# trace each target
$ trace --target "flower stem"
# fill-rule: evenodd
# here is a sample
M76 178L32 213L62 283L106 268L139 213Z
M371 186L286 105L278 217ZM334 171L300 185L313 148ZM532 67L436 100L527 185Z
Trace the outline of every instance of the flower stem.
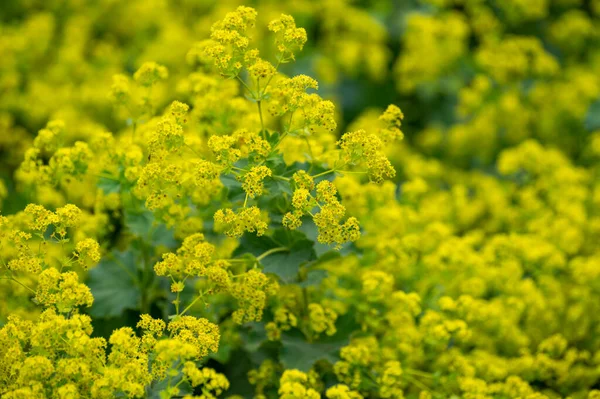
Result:
M273 248L269 250L260 255L256 258L256 261L260 262L261 260L270 255L279 252L288 251L290 250L286 247L279 247L277 248Z
M336 171L335 169L331 169L320 173L316 175L313 175L312 178L316 178L322 176L323 176Z
M177 316L182 316L195 304L202 298L204 294L202 293L199 295Z

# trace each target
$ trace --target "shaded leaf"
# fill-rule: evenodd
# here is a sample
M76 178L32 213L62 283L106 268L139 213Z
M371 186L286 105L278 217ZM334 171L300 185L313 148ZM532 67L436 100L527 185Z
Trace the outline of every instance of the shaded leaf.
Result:
M242 188L241 182L236 179L234 175L221 175L220 179L222 183L227 190L227 199L233 202L238 201L243 201L246 195Z
M88 274L88 284L94 297L94 303L90 310L90 314L94 317L100 317L107 318L120 316L125 309L138 309L140 301L140 292L135 280L136 273L135 260L132 252L113 252L111 257L105 258L94 268Z
M126 212L125 217L125 224L128 229L135 235L143 237L147 237L151 230L154 218L153 214L149 211L145 211L141 212Z
M594 131L600 129L600 99L591 104L587 112L584 123L586 130L590 131Z
M314 259L313 242L306 240L294 242L288 251L282 252L278 252L268 256L261 260L264 272L276 274L283 282L288 283L295 282L301 265L304 263Z
M231 383L231 385L226 395L240 395L246 398L254 397L255 391L254 386L249 383L247 376L249 371L257 367L259 365L253 363L246 351L238 349L232 353L232 357L236 361L231 361L224 365L223 373Z
M290 231L286 229L276 229L272 237L265 236L259 237L255 235L246 234L240 241L240 245L236 250L234 254L237 256L244 254L249 253L257 257L272 249L281 248L287 248L279 252L275 252L263 258L260 262L263 266L263 272L276 274L283 282L288 283L295 281L300 267L303 263L313 260L315 256L313 249L313 242L307 239L303 233L299 232Z
M118 193L121 191L121 183L119 179L101 176L97 182L97 187L101 189L105 194Z
M146 393L146 398L151 399L162 399L160 395L161 391L168 388L170 382L170 386L178 385L179 393L180 397L193 394L194 390L186 380L180 383L184 374L180 373L171 379L168 377L161 381L150 386Z
M152 242L155 246L162 245L167 247L172 248L176 247L178 243L174 236L174 232L172 229L168 229L165 224L160 224L154 228L152 236Z
M334 256L333 254L345 255L350 253L351 243L346 243L342 244L341 248L335 249L333 244L329 245L318 242L317 238L318 236L318 230L316 226L311 219L305 218L304 217L302 226L297 230L302 232L306 235L307 239L314 241L314 249L317 257L320 258L326 254L328 255Z
M282 334L281 342L283 346L280 351L280 360L286 369L297 369L306 372L317 362L321 360L329 361L332 364L339 360L339 350L343 347L349 344L351 334L359 328L351 314L348 314L338 319L336 323L337 333L331 337L323 337L317 341L313 342L308 342L300 331L294 330Z
M322 281L324 279L328 276L327 270L319 269L314 270L310 270L307 275L306 279L298 284L301 287L308 287L315 286L319 285Z
M240 243L238 247L234 252L234 256L238 257L245 254L250 254L256 257L268 250L277 247L277 244L273 241L271 237L267 236L260 236L260 237L255 234L244 234L240 239Z

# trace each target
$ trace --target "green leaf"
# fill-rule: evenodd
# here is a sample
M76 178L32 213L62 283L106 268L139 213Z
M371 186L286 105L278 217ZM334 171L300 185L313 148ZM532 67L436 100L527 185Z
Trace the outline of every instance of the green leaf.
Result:
M276 153L269 156L266 160L266 166L270 168L275 175L283 175L286 170L286 165L284 160L282 154Z
M117 317L121 315L125 309L138 309L140 302L140 292L136 283L136 274L135 259L132 252L124 252L120 253L115 251L112 255L104 259L94 268L88 274L88 284L94 297L94 303L90 310L90 314L94 317L100 317L104 318Z
M241 182L236 179L234 175L230 174L226 175L221 175L220 179L222 183L227 190L227 199L232 202L239 201L243 201L246 195L241 186Z
M104 318L106 317L92 317L93 337L102 337L108 340L114 331L115 330L124 326L135 326L139 320L139 312L136 310L126 309L122 314L116 317Z
M148 211L141 212L127 212L125 215L125 224L130 231L135 235L142 237L147 237L152 227L154 219L152 212Z
M584 125L586 129L591 132L600 129L600 99L592 103L589 108L586 115Z
M328 276L327 270L321 269L314 270L310 270L307 274L306 279L298 284L301 287L308 287L315 286L319 285L322 281L324 279Z
M239 349L232 352L232 358L236 361L231 361L224 365L222 371L231 383L229 390L227 391L227 395L240 395L245 398L254 397L255 391L254 387L248 381L247 375L250 370L257 368L260 364L254 363L246 351Z
M121 191L121 183L119 179L102 176L97 180L97 187L101 189L105 194L118 193Z
M340 349L350 342L347 340L316 342L310 342L306 341L303 335L295 329L293 333L284 333L281 340L283 346L280 352L280 360L286 369L297 369L306 372L310 370L317 361L326 360L333 364L339 360L338 354Z
M314 248L316 256L320 258L325 255L334 255L329 253L344 255L351 253L351 243L346 243L342 244L341 248L335 249L333 245L329 245L318 242L317 238L318 236L318 230L315 224L309 218L304 218L302 226L297 230L304 233L308 239L314 241Z
M151 386L150 387L146 394L146 398L151 399L162 399L161 392L162 391L168 388L170 381L171 386L178 385L179 390L179 394L181 397L193 394L194 390L187 381L185 381L179 384L179 383L183 377L182 373L179 373L176 377L171 379L168 377L161 381Z
M268 141L270 145L273 146L278 142L280 138L280 134L278 132L274 131L272 132L266 131L266 137L267 143Z
M276 247L278 245L268 236L263 236L259 237L254 234L244 234L240 240L240 244L234 252L234 256L238 257L245 254L250 254L256 257L268 250Z
M177 240L175 239L173 230L167 228L165 224L160 224L154 228L152 239L152 243L156 246L162 245L171 248L177 247Z
M240 337L242 341L242 345L244 349L250 353L256 353L260 348L262 344L268 341L264 323L254 322L246 323L240 330Z
M292 248L292 251L277 253L267 257L260 262L264 265L263 271L266 273L271 273L275 274L284 282L288 284L296 281L297 275L301 265L311 259L313 255L312 244L311 247L304 247Z
M290 183L286 181L280 179L274 178L267 178L264 182L265 187L268 192L270 197L276 197L281 198L283 193L288 194L290 197L293 193Z
M301 265L314 259L315 257L313 247L314 243L306 238L304 234L300 232L290 231L286 229L276 229L272 237L265 236L259 237L247 234L240 241L240 245L233 255L238 256L247 253L249 253L257 257L272 249L281 248L286 248L286 250L270 254L264 257L260 262L265 273L272 273L276 275L285 283L292 283L296 280L299 269Z
M302 235L295 232L289 232L289 238L284 235L285 239L278 236L284 233L284 229L278 229L274 235L275 239L280 238L278 242L284 245L279 245L290 249L287 251L274 253L261 260L264 272L276 274L282 281L289 284L297 280L297 276L301 265L314 259L315 255L313 248L313 242L307 239Z
M339 360L339 350L343 347L349 345L351 333L359 328L350 314L342 317L336 322L337 332L333 337L324 337L314 342L308 342L300 331L294 330L284 333L281 338L282 346L280 353L280 360L286 369L297 369L306 372L317 362L321 360L329 361L332 364Z

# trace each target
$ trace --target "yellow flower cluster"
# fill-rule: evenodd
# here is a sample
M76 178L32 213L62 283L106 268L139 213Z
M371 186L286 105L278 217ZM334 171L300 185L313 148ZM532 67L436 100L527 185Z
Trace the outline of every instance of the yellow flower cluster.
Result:
M266 324L265 328L269 339L275 341L281 339L281 335L282 331L290 331L293 327L297 327L298 323L297 317L288 309L282 307L274 311L273 321Z
M271 91L271 98L269 102L269 110L272 115L281 117L288 115L288 125L287 129L291 132L296 132L305 134L316 131L315 127L321 127L330 132L334 131L337 126L334 115L335 107L331 101L323 100L317 93L307 93L308 89L318 90L318 82L306 75L299 75L291 78L284 78L277 81ZM299 110L303 110L300 115L295 112Z
M100 259L100 248L98 243L95 239L87 238L77 243L75 249L76 250L75 255L77 258L77 263L87 270L93 265L97 264Z
M500 83L507 83L521 79L525 76L541 76L555 74L558 68L556 61L552 56L545 52L541 43L535 39L514 37L503 41L499 43L488 43L480 49L476 57L481 66L489 71L491 77Z
M319 207L320 211L314 215L314 221L319 231L318 241L329 244L334 243L340 244L357 240L360 236L360 230L357 219L353 217L348 218L342 225L340 222L345 213L345 209L336 197L337 189L331 182L325 180L319 183L316 188L316 194L315 198L317 202L325 204Z
M466 52L468 44L469 28L463 16L456 12L449 12L440 17L424 14L415 14L408 19L407 34L403 36L403 45L405 49L395 64L395 70L398 75L398 86L401 91L413 91L422 84L431 84L443 77ZM425 58L428 62L422 62Z
M280 387L278 391L280 399L298 399L302 398L311 399L320 399L320 394L316 391L308 386L308 376L304 373L298 370L286 370L280 378Z
M302 223L301 218L306 214L310 214L313 218L314 222L318 229L318 241L323 243L330 244L335 243L338 245L348 242L356 241L360 236L360 228L357 219L353 217L349 217L342 224L341 221L346 212L345 208L339 201L336 196L337 192L335 185L326 180L321 181L316 187L316 194L314 197L306 187L314 187L313 178L303 173L298 173L294 175L294 180L298 188L294 192L292 200L293 212L289 212L284 215L283 221L283 225L293 230L299 228ZM313 214L310 211L317 206L320 212Z
M3 397L14 398L44 397L46 392L56 392L57 397L68 397L68 393L75 395L93 393L96 379L101 376L105 363L104 354L106 343L104 339L90 337L92 329L90 316L75 314L68 317L58 314L51 308L42 313L36 322L26 321L14 316L0 330L0 342L2 343L0 351L0 381ZM107 397L94 395L93 397Z
M87 142L77 141L71 146L65 146L59 138L64 128L64 122L57 120L49 121L45 129L39 131L40 139L35 141L37 144L27 150L24 159L18 172L22 175L21 178L26 184L34 186L41 183L55 185L68 183L73 179L81 179L88 171L89 165L93 158L93 154Z
M268 227L267 223L259 208L252 206L252 207L240 209L237 213L230 209L218 210L214 215L214 220L216 225L216 229L225 232L225 234L231 237L241 237L245 231L255 233L259 236L263 235Z
M211 27L211 39L216 43L206 48L206 54L210 57L214 59L215 65L221 73L226 76L237 76L244 65L245 54L250 42L247 30L254 26L257 14L255 10L249 7L239 6L236 11L228 13L223 20L216 23Z
M330 388L326 391L326 397L329 399L362 399L363 397L359 392L353 391L347 386L342 384L338 384Z
M341 161L343 165L358 166L364 163L366 167L369 178L374 181L380 183L386 178L394 177L396 172L390 162L382 151L383 143L380 138L373 134L368 134L363 130L359 130L355 132L345 133L338 143L341 149Z
M152 157L161 157L160 151L173 152L178 151L184 143L183 130L183 126L186 121L185 117L189 109L188 105L175 100L171 105L163 118L158 122L155 136L150 139L149 144Z
M333 310L325 308L319 304L313 303L308 305L309 319L309 324L313 332L317 334L317 335L324 332L328 335L334 335L336 332L335 322L337 318L337 314Z
M233 298L237 299L240 308L235 311L232 316L233 321L240 324L250 321L259 321L261 320L268 296L276 295L278 288L278 284L273 282L263 273L255 269L251 269L240 277L231 287L231 294Z
M243 181L242 187L246 194L251 198L262 195L264 189L263 180L267 177L272 176L272 170L265 166L255 166L242 176Z
M294 53L302 50L307 40L307 35L304 28L297 28L293 16L282 14L279 19L271 21L268 25L268 29L276 34L275 37L275 43L279 53L278 62L284 63L290 60L294 60Z
M135 72L133 76L135 81L141 85L147 87L149 87L156 83L157 81L166 79L168 76L168 71L165 67L154 62L146 62Z
M189 361L184 364L182 371L185 376L190 382L191 386L195 387L201 385L202 387L202 397L209 399L218 397L220 395L230 387L229 382L223 374L218 373L214 370L206 367L198 369L195 363Z
M251 157L256 160L263 160L270 152L271 148L270 144L255 132L251 132L245 129L236 130L232 135L211 136L208 142L208 146L213 153L217 162L229 167L243 157L247 158Z
M190 345L194 348L193 352L188 354L190 357L198 359L205 357L211 352L216 352L219 344L219 330L217 326L205 319L199 319L192 316L180 316L169 323L167 329L173 338Z
M67 313L77 306L91 306L93 302L92 294L87 286L79 282L78 275L74 272L61 273L56 269L51 267L40 273L35 298L40 304L48 307L55 306L60 313Z

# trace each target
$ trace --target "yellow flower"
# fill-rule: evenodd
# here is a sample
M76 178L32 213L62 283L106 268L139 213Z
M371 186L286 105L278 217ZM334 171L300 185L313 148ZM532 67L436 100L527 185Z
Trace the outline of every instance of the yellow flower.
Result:
M93 302L93 297L89 288L85 285L79 282L79 276L74 272L60 273L57 269L50 267L40 273L38 284L35 297L38 302L45 306L56 306L59 312L66 313L72 311L74 307L81 306L85 306L90 307Z
M330 336L336 333L335 321L337 320L337 313L330 309L324 308L319 304L312 303L308 305L310 327L315 333L319 334L323 332Z
M227 236L234 237L241 237L245 231L255 233L259 236L263 235L267 229L268 226L263 217L259 208L253 206L251 207L239 209L237 213L230 209L220 210L215 213L214 218L216 229L224 231Z
M74 254L77 258L77 262L86 270L100 261L100 247L97 241L90 238L79 241L76 245L76 251Z
M134 74L134 78L136 82L143 86L149 87L161 80L165 80L168 76L168 72L167 68L154 62L145 62Z
M235 280L230 289L230 294L239 302L239 308L233 313L232 317L235 322L239 324L250 321L259 321L262 319L263 311L267 303L267 299L269 295L274 295L278 289L278 285L270 281L266 275L257 269L252 269L242 275L239 279Z
M255 166L245 173L241 178L243 181L242 188L248 195L251 198L262 195L264 188L263 180L267 177L272 176L272 171L268 167L264 166Z
M47 210L41 205L30 204L24 209L25 214L30 215L30 221L28 227L33 230L36 230L42 233L45 232L49 225L58 223L59 219L57 215L52 212Z
M168 324L167 329L173 338L182 342L193 345L195 349L192 355L195 359L200 359L212 352L216 352L218 348L220 336L218 326L205 319L201 319L190 316L181 316L174 319Z
M279 19L273 20L268 25L268 29L276 34L275 43L280 54L279 62L287 62L289 59L294 60L294 53L302 50L303 47L307 40L307 35L304 28L297 28L293 16L282 14Z

